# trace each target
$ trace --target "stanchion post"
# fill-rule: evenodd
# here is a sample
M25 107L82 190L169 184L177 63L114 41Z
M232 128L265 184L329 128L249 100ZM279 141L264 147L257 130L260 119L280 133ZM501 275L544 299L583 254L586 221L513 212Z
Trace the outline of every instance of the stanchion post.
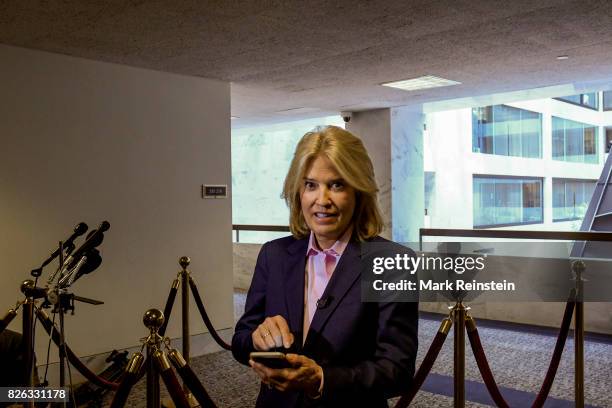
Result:
M145 312L143 319L143 323L150 330L150 334L146 341L147 357L147 380L147 408L160 408L161 403L160 398L160 386L159 375L155 365L153 356L154 352L160 348L161 344L161 338L158 333L159 328L163 325L164 319L163 313L157 309L150 309Z
M29 387L33 386L33 365L34 367L33 338L34 312L34 297L26 295L26 298L22 306L22 334L23 338L22 342L23 358L24 366L23 377L24 385ZM21 286L22 293L26 294L29 290L34 288L34 281L30 280L25 280Z
M189 287L190 272L186 269L190 264L190 259L188 256L184 256L179 259L179 264L183 270L180 272L181 278L182 294L182 348L184 358L188 364L190 360L190 340L189 317L189 305L190 285ZM183 384L183 390L190 406L198 406L197 402L192 394L186 384Z
M188 363L190 360L189 354L190 350L190 345L189 338L190 334L189 327L189 272L187 269L190 263L190 257L184 256L179 259L179 263L182 269L181 273L181 278L182 312L182 355Z
M453 310L454 324L454 408L464 408L465 404L465 329L466 309L461 301L458 301Z
M574 324L575 362L575 404L576 408L584 408L584 314L583 291L584 280L583 275L586 267L583 261L574 261L572 264L572 269L575 275L576 283L575 319Z

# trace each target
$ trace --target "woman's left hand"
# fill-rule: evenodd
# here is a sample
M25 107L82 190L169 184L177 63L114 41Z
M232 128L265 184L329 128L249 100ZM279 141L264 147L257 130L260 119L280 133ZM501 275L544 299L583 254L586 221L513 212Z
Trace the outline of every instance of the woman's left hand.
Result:
M267 367L250 359L249 363L254 370L260 377L263 383L273 387L280 391L301 390L311 397L315 397L319 395L320 388L323 377L323 370L315 361L305 356L296 354L287 354L286 359L292 366L292 368L275 369Z

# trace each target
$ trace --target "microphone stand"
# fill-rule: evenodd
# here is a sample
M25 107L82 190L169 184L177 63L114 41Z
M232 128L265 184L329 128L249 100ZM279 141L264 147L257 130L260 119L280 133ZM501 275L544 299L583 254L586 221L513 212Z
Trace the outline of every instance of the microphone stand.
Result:
M54 309L55 313L56 307L59 313L60 335L59 353L60 371L60 388L65 388L65 367L66 361L65 348L66 350L64 327L64 312L63 303L66 298L59 293L59 282L56 288L56 290L59 296L59 301ZM59 251L59 256L60 270L65 262L64 261L63 245L60 240ZM67 404L64 400L62 403L62 407L66 408ZM68 390L69 400L71 400L70 397L72 390ZM72 304L72 310L74 314L74 307ZM70 307L69 303L68 307Z
M21 286L21 291L26 296L22 304L23 313L22 320L23 337L22 348L24 362L23 383L28 387L33 387L34 351L34 333L35 327L34 312L36 299L45 297L45 300L40 307L49 307L53 305L52 313L59 313L59 342L58 346L59 356L59 387L64 388L66 384L67 350L67 344L65 338L65 313L71 311L73 315L75 310L74 300L95 305L103 304L104 302L74 295L68 291L84 261L78 263L67 275L67 279L63 280L61 274L51 290L38 288L33 280L25 280ZM60 271L64 273L64 249L63 244L60 240L58 249L59 266L49 279L47 285L51 285ZM62 401L62 407L73 406L74 401L73 390L68 389L69 403ZM27 406L34 407L33 401L28 401ZM41 275L37 273L36 278Z
M36 286L35 282L31 280L25 280L21 286L21 290L25 297L22 307L23 312L22 321L22 334L23 338L22 345L22 351L24 364L23 381L26 387L33 387L34 355L34 322L34 317L35 297L34 290ZM58 251L60 265L60 269L64 262L63 251L64 247L62 241L60 241ZM34 270L30 273L38 279L42 271L42 267L37 270ZM61 352L60 354L60 362L61 360ZM34 405L30 402L30 406ZM53 259L51 256L49 259Z
M67 291L70 286L60 287L59 280L58 283L48 297L53 306L53 313L59 313L59 335L60 339L58 347L59 349L60 376L59 380L61 389L66 386L66 368L68 364L66 350L67 344L65 338L65 315L69 310L73 316L75 312L75 300L95 305L103 304L104 302L75 295ZM73 395L73 390L69 388L69 406L72 407L74 402ZM67 406L65 401L61 403L63 407ZM71 385L72 387L72 379L70 374ZM72 280L68 283L72 284ZM67 370L70 370L69 365Z

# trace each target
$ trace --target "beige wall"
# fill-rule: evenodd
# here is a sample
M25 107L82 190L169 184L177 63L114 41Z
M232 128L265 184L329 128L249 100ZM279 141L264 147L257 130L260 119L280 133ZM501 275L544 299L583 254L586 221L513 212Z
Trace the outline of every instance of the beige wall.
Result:
M228 83L101 63L0 45L0 290L1 308L10 308L20 297L19 284L81 220L93 228L103 219L112 223L102 247L104 261L101 268L74 284L76 294L106 301L102 306L78 304L76 314L66 318L68 343L80 356L136 345L146 331L141 323L143 312L150 307L163 308L170 285L179 268L177 261L182 254L192 257L191 269L214 324L220 329L232 327L231 199L205 200L200 199L200 185L206 183L231 185L230 148L230 96ZM204 327L192 301L192 334L204 332ZM180 336L178 321L181 309L177 303L169 330L171 337ZM43 330L39 327L37 334L39 364L43 354ZM20 317L10 327L20 331Z

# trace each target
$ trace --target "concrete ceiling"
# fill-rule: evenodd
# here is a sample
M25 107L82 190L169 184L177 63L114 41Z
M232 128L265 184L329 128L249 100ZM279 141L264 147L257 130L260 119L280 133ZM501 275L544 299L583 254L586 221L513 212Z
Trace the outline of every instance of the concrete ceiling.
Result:
M256 123L280 117L300 117L344 110L361 110L443 100L579 82L606 81L612 77L612 2L608 0L452 0L306 1L182 0L174 1L118 0L96 1L72 0L54 1L0 1L0 43L127 65L232 82L232 115L241 117L240 123ZM421 76L434 75L462 82L457 86L409 92L381 87L379 83ZM555 58L567 54L569 59L560 61Z

